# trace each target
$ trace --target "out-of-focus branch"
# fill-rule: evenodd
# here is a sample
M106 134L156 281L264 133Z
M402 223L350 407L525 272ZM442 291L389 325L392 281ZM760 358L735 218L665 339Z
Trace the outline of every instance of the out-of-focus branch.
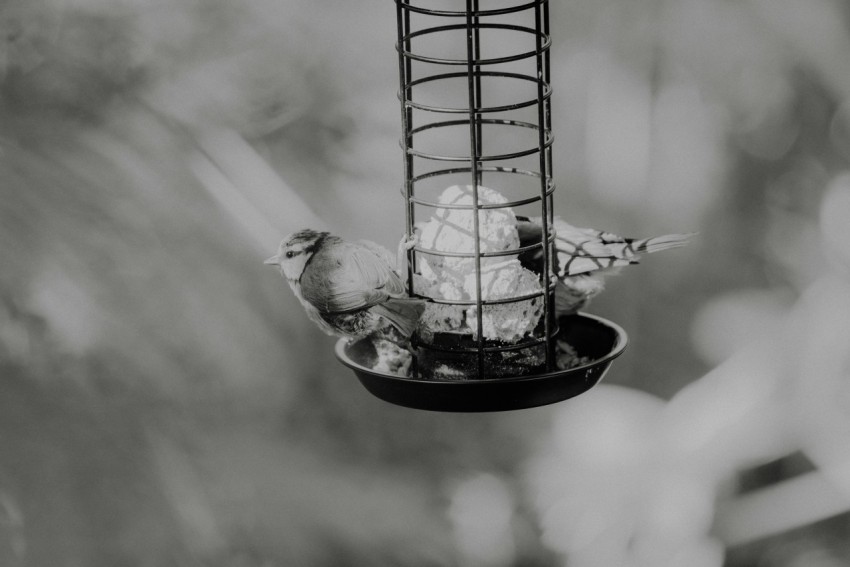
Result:
M813 68L821 75L821 79L839 100L850 96L850 60L846 57L850 50L850 41L847 28L842 24L845 20L838 2L831 0L813 0L803 3L792 0L753 0L751 4L768 25L781 35L802 61Z
M200 150L193 158L191 165L193 171L205 188L251 239L265 255L273 250L282 235L307 226L318 229L327 228L325 223L310 208L300 195L277 174L236 131L225 129L209 129L194 133Z
M783 323L761 340L746 348L676 396L665 409L669 440L691 463L702 463L702 470L713 470L716 479L753 465L782 457L794 451L804 451L818 467L817 471L720 503L716 519L716 530L726 545L737 545L777 534L850 511L850 486L847 482L850 456L847 446L847 417L838 404L846 383L848 322L850 315L850 286L838 278L825 277L810 287Z
M797 528L847 512L850 508L850 496L840 490L820 471L814 471L740 497L730 501L719 507L716 524L719 537L728 545L739 545Z

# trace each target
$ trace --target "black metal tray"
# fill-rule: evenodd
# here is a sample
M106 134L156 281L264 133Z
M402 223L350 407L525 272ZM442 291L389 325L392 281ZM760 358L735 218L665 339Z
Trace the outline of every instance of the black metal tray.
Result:
M569 369L511 378L448 380L424 380L377 372L368 367L369 358L374 356L374 349L368 338L355 341L343 339L337 342L335 352L338 359L345 365L352 369L365 388L379 399L398 405L422 410L457 412L485 412L523 409L555 403L584 393L600 381L610 366L611 362L625 350L628 340L626 333L619 325L600 317L583 313L560 318L557 339L565 340L576 349L579 356L593 358L592 362Z

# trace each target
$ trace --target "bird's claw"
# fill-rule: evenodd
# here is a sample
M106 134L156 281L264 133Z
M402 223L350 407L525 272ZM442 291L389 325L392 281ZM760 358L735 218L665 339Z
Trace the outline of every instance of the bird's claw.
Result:
M406 234L403 236L399 246L404 249L405 252L411 250L420 243L420 237L419 233L414 231L413 234L409 235Z
M410 251L414 249L420 242L420 237L418 233L414 231L411 235L405 234L400 241L398 246L396 263L400 274L406 274L408 267L408 260Z

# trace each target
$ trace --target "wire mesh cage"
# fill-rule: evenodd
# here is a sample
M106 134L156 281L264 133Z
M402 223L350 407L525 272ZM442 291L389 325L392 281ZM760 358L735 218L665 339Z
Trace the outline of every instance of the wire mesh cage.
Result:
M472 233L445 246L434 241L411 248L408 264L408 288L439 305L463 306L474 319L466 324L473 333L437 333L417 343L424 371L451 360L475 362L457 369L483 379L517 372L504 362L522 353L545 369L552 369L552 340L557 326L553 316L554 284L549 260L552 255L551 225L553 196L549 50L550 46L548 2L540 1L480 9L479 0L468 0L464 10L426 8L401 0L397 4L400 87L399 95L402 105L402 146L404 150L404 192L407 203L407 236L414 239L419 209L439 210L443 217ZM535 205L544 238L525 247L542 249L541 287L509 298L486 292L482 271L498 269L503 258L518 256L515 246L502 247L482 228L493 211ZM463 298L418 289L413 274L419 263L430 263L474 272L474 281ZM485 330L485 316L506 316L510 306L524 303L528 310L542 311L541 320L529 334L515 342L500 340ZM434 198L433 188L451 186L454 181L467 191L469 199L457 198L464 190L456 191L453 200ZM507 199L482 199L484 188L496 190ZM418 254L431 256L418 263Z
M549 0L489 0L481 6L479 0L396 0L398 38L397 43L401 115L407 252L406 275L409 294L427 300L429 306L413 342L414 374L407 378L390 377L370 370L362 363L369 346L338 344L337 355L353 368L369 391L391 402L427 409L485 411L542 405L578 394L595 384L627 342L621 328L600 318L581 315L558 317L555 311L553 200L554 193L551 110ZM568 335L594 362L567 370L557 367L556 343ZM516 227L519 220L536 227L533 237L522 237Z

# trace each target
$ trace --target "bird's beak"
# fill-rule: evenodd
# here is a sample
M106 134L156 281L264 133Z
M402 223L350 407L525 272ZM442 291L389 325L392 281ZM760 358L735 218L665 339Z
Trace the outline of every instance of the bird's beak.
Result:
M276 255L266 259L263 263L267 265L272 265L279 266L280 264L280 260L279 256Z

